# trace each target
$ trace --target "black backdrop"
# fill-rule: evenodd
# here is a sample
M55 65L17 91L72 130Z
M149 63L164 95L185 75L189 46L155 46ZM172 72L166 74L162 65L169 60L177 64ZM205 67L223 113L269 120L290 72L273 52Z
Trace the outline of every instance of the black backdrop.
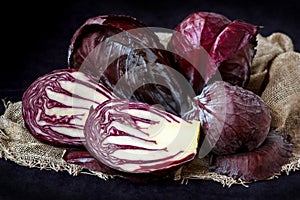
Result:
M0 77L0 98L12 101L19 101L24 91L37 77L55 69L66 67L67 63L67 50L70 39L75 31L87 18L99 15L112 13L130 15L139 19L149 26L162 27L171 29L190 13L198 11L208 11L217 12L226 16L231 19L241 19L254 24L265 26L260 32L264 37L274 32L281 32L290 36L294 43L296 52L300 50L300 31L299 20L300 7L297 0L267 1L262 0L258 1L201 1L197 0L181 1L162 0L158 1L131 1L111 0L103 1L84 0L80 1L66 1L62 2L48 1L39 1L32 3L25 1L21 3L13 2L1 6L3 11L8 11L2 18L2 37L1 46L3 58ZM300 199L300 172L294 172L289 175L283 175L273 181L263 181L252 184L247 188L242 186L234 186L227 188L218 183L211 181L192 180L186 185L171 181L140 185L123 179L104 181L94 176L82 175L74 177L64 172L58 172L35 169L20 166L14 163L0 159L0 199L43 199L47 197L53 199L171 199L213 199L217 198L224 199ZM5 110L1 103L0 114Z

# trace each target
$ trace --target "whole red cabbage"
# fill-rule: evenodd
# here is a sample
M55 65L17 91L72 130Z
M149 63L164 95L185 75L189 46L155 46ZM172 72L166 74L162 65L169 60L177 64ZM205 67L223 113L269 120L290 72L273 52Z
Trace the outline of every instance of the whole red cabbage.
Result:
M233 86L227 82L221 81L217 81L205 87L204 88L201 94L195 97L193 103L193 109L185 114L182 118L189 120L199 120L209 146L213 153L220 155L234 154L234 153L251 151L259 147L264 141L270 129L271 118L269 109L262 99L257 95L250 91L237 86Z
M38 78L27 88L22 97L22 112L25 123L33 136L40 141L55 146L83 146L84 136L83 129L91 106L95 106L109 99L117 98L113 93L100 84L94 81L91 76L78 71L74 69L57 69Z
M256 45L256 36L258 33L259 27L239 20L232 21L223 15L211 12L197 12L189 15L181 22L176 27L169 43L168 44L168 49L178 54L174 56L177 63L176 69L184 75L190 83L197 94L200 94L203 87L216 72L219 69L223 80L242 87L246 86L248 82L250 74L250 66L255 52L254 48Z
M189 95L181 95L186 92L186 88L179 83L173 72L169 69L173 64L173 60L170 53L165 50L156 34L141 22L134 18L128 16L118 15L105 15L91 18L86 21L82 26L77 29L72 38L69 48L68 62L70 68L75 68L90 74L98 81L113 92L119 97L123 99L131 99L147 103L152 105L159 104L167 111L174 114L180 115L182 107L190 102Z

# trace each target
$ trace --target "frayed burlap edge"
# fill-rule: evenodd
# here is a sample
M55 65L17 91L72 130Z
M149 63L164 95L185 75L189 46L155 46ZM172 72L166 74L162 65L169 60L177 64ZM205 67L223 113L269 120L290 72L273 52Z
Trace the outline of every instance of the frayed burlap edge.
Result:
M53 147L49 145L41 143L33 138L29 132L24 126L24 122L21 113L21 102L12 103L8 102L5 112L0 118L0 156L6 160L9 160L23 166L31 168L37 168L47 170L66 171L71 175L76 176L80 174L86 174L96 176L104 180L115 178L117 176L108 175L101 172L93 171L74 164L70 164L63 160L65 149L61 148ZM182 184L187 184L189 180L208 180L217 182L222 184L223 187L230 187L235 184L243 185L243 186L248 187L248 183L241 180L237 180L225 175L218 174L213 172L209 172L208 167L208 162L207 158L201 159L196 158L195 160L177 170L174 176L174 181L181 181ZM290 159L289 163L282 167L281 173L277 174L270 178L270 180L276 178L283 173L289 174L289 173L300 169L300 157L295 157ZM36 150L41 151L41 153L37 155ZM33 145L34 149L31 149ZM25 149L29 151L24 151Z
M195 173L185 174L184 171L185 166L184 166L180 168L175 175L174 180L177 181L181 181L181 184L187 184L189 180L197 180L214 181L219 183L222 184L223 187L230 187L235 184L238 185L242 185L246 187L248 187L247 182L244 181L240 179L236 180L231 177L213 172L208 172L208 170L207 168L207 172L199 171L201 172Z

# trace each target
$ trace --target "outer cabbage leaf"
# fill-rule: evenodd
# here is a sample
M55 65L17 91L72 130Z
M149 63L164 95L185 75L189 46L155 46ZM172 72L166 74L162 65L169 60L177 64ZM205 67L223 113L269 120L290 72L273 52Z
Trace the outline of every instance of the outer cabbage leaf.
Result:
M269 178L279 173L280 173L281 169L284 164L288 163L289 158L293 156L292 152L293 146L289 136L274 131L270 131L264 143L258 148L250 152L241 153L232 155L222 156L214 156L211 160L210 166L210 170L218 173L227 175L236 179L240 179L246 181L253 181L264 180Z

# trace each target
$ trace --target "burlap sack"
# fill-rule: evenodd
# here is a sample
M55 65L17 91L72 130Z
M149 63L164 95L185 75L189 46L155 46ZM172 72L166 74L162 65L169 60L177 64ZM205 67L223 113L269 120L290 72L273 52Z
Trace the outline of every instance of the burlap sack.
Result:
M290 51L279 55L274 59L270 65L269 74L269 81L265 89L262 94L263 99L270 108L272 120L271 125L281 131L285 132L293 137L293 141L295 148L294 153L300 155L300 53Z
M286 35L282 33L274 33L267 37L263 37L262 35L258 34L257 39L256 53L252 63L251 70L251 75L249 83L247 87L250 90L259 95L261 95L262 91L264 88L264 82L268 72L270 64L274 58L280 54L285 53L283 52L293 51L293 44L290 38Z
M286 173L300 169L299 140L299 119L300 115L299 102L300 104L299 96L300 58L298 53L292 52L292 43L289 37L280 33L275 33L266 38L259 35L258 40L257 54L254 60L249 89L255 91L259 91L263 82L265 82L266 88L263 92L262 96L269 106L271 111L273 120L272 125L292 135L296 143L295 156L290 159L289 163L283 166L281 172ZM0 157L10 160L20 165L31 167L36 167L42 169L49 169L57 171L67 170L71 175L78 175L82 173L94 175L106 180L115 177L87 169L73 164L66 163L62 158L65 152L65 148L58 148L41 143L31 136L30 132L25 128L21 110L21 101L14 103L8 103L6 111L0 118ZM190 163L185 165L178 170L173 179L185 182L190 179L212 180L229 187L234 184L247 184L240 180L236 180L230 177L212 172L208 170L208 158L200 159L196 158ZM160 33L159 36L164 44L166 45L170 37L170 33ZM260 81L266 77L270 77L268 82Z

